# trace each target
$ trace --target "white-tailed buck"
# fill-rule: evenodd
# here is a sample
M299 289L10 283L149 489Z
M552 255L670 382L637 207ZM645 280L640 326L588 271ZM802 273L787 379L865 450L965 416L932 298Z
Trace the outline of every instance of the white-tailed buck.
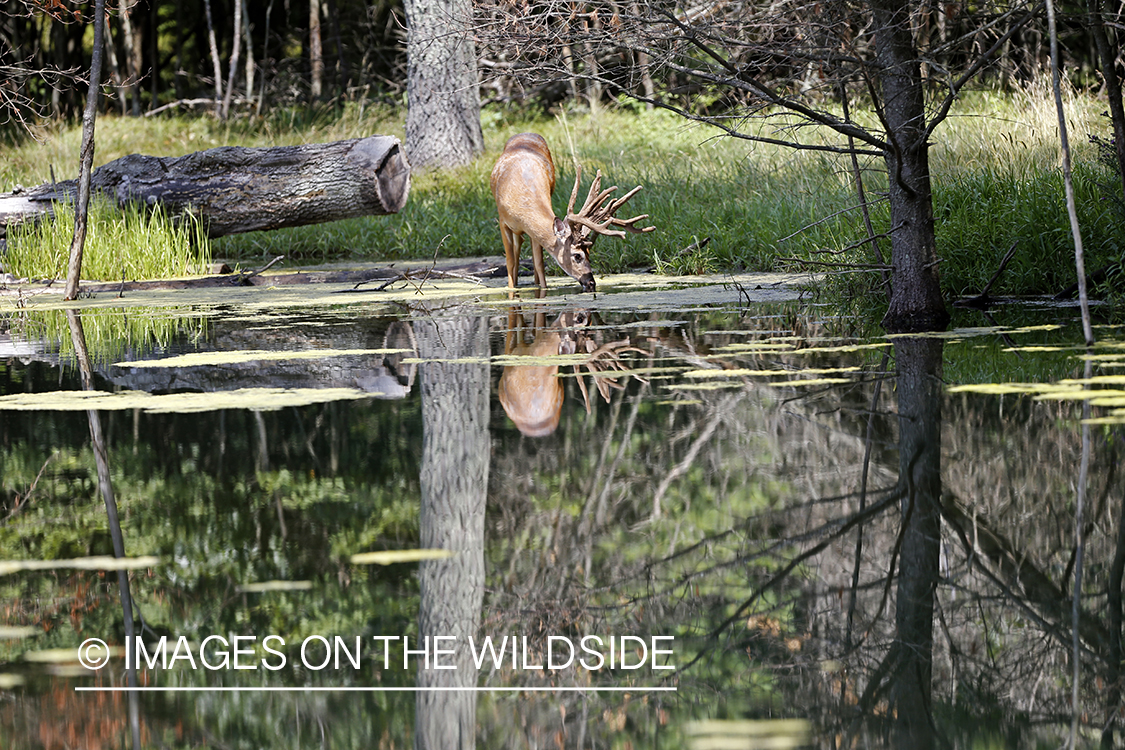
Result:
M584 206L574 213L581 171L577 171L565 221L554 215L551 200L555 184L555 170L552 156L545 140L539 134L523 133L510 138L492 170L490 184L496 202L510 288L518 286L519 258L524 234L531 238L535 279L540 288L547 288L543 254L545 249L568 275L578 280L584 291L597 291L590 263L590 250L598 234L624 237L627 231L637 233L652 231L654 227L636 227L635 223L648 217L644 215L625 220L617 219L613 214L642 188L638 186L621 198L605 203L616 187L600 190L600 170L592 184Z

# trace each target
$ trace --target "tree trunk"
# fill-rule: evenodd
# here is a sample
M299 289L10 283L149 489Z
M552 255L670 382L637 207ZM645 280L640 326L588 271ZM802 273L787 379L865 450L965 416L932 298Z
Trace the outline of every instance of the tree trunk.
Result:
M119 7L119 14L122 20L122 25L126 63L126 89L131 97L131 112L134 117L140 116L140 86L141 54L137 36L134 31L130 16L130 6L128 0L120 0Z
M87 218L92 179L91 171L95 146L95 126L104 52L105 0L95 0L94 15L94 36L87 99L82 121L82 132L79 177L75 186L76 199L75 214L75 225L69 252L67 278L64 291L64 299L74 300L78 293L87 227Z
M238 0L242 7L244 43L246 48L245 65L245 84L246 99L249 103L253 101L254 91L254 85L255 63L253 45L252 30L248 13L247 0Z
M926 113L918 55L914 47L909 22L911 4L897 0L876 0L873 5L878 76L882 95L883 115L890 147L886 153L891 214L892 296L883 324L889 332L941 330L948 324L949 316L941 295L936 259L934 224L926 131Z
M1098 57L1106 91L1113 132L1113 139L1118 165L1118 176L1122 183L1122 196L1125 197L1125 106L1122 101L1121 84L1116 69L1116 58L1118 50L1110 43L1104 15L1105 9L1101 0L1088 0L1092 30L1098 52Z
M331 20L333 41L336 50L337 62L337 83L339 92L347 99L352 82L352 78L349 64L345 55L339 16L335 0L327 0L327 9L328 15Z
M172 214L190 211L205 220L210 238L238 233L320 223L360 216L395 213L403 208L409 193L410 167L397 139L386 135L330 143L271 148L220 147L177 157L158 157L135 154L123 157L94 170L91 187L121 203L131 200L151 204L161 201ZM50 212L51 202L73 199L77 188L74 180L40 186L23 195L0 196L0 237L8 224Z
M472 8L470 0L405 0L404 6L407 20L408 88L408 110L406 122L406 149L415 167L452 167L467 164L483 151L476 55L472 38Z
M456 664L456 669L425 669L419 666L416 682L419 688L476 687L477 674L468 640L478 636L485 581L484 526L490 456L489 421L490 376L487 361L489 350L488 323L484 317L440 316L414 324L420 357L433 360L420 366L423 428L421 471L420 547L456 551L451 559L422 561L419 570L420 592L419 637L452 636L455 655L443 657L443 664ZM421 691L416 694L415 749L470 750L476 746L476 692L455 691ZM479 359L478 365L459 362L463 358Z
M213 69L215 97L214 107L216 115L221 114L221 105L223 93L221 66L216 38L213 21L210 0L204 0L205 15L208 32L208 42Z
M320 17L320 5L319 0L309 0L309 53L311 76L311 87L310 94L313 101L319 100L322 96L323 86L323 75L324 71Z
M243 16L242 12L243 6L241 0L234 0L234 21L231 56L228 68L228 77L227 84L222 102L220 117L224 121L228 119L230 107L232 101L241 50Z
M105 51L107 58L110 78L117 93L122 116L126 115L128 98L125 79L121 72L112 35L109 14L104 16L105 36Z

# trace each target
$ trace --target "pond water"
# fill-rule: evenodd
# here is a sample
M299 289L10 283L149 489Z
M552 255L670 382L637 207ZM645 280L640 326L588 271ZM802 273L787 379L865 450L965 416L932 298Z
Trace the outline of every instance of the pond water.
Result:
M806 299L785 278L599 279L599 295L576 295L559 279L547 299L449 281L372 291L330 286L104 295L69 313L45 296L8 305L0 326L0 467L1 481L0 739L12 748L456 748L689 748L1057 746L1071 724L1073 572L1080 566L1079 740L1095 745L1120 698L1120 595L1125 539L1119 452L1125 335L1102 324L1097 349L1085 352L1075 310L1044 307L959 313L956 329L934 337L856 337L856 323ZM1076 512L1081 493L1083 561L1076 560Z

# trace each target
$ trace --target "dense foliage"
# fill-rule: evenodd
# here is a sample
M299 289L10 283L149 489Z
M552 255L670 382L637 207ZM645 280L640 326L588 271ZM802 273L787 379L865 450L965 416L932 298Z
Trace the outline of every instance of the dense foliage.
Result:
M104 107L137 114L177 102L186 107L217 107L229 96L228 108L254 111L314 101L373 99L401 102L405 89L405 29L401 1L313 0L279 3L268 0L206 0L202 2L109 2L109 70ZM596 43L581 49L562 49L566 29L619 36L630 23L653 23L634 5L560 4L547 1L514 6L491 1L476 3L483 92L486 103L529 99L548 105L570 97L607 100L624 93L650 97L703 112L720 112L740 99L738 88L693 76L682 50L653 46L651 54L602 52ZM5 0L0 5L0 64L4 72L2 105L10 122L29 122L39 115L72 115L80 110L84 87L75 85L89 65L92 3L69 0ZM862 44L864 30L840 21L854 12L850 4L756 3L725 3L723 14L714 14L709 41L737 40L731 62L752 63L768 84L820 87L830 69L844 60L843 42ZM921 3L911 15L921 53L933 56L926 73L935 80L957 75L1000 36L1010 15L1031 9L1022 3L944 4ZM1026 83L1043 75L1047 53L1045 17L1038 13L1009 37L982 75L1002 88ZM1085 84L1095 56L1084 3L1061 6L1062 41L1072 72ZM561 51L566 56L565 75L541 75L538 85L526 84L526 60L549 58ZM676 18L694 22L693 11Z

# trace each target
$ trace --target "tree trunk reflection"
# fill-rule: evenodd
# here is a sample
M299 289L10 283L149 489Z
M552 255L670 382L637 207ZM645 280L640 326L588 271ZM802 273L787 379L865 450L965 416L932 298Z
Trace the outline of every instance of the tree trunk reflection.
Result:
M467 640L477 635L484 589L484 522L490 454L489 430L489 349L487 320L479 317L436 317L414 325L420 358L431 360L421 366L423 445L421 468L421 547L455 550L452 558L422 562L419 569L420 587L419 639L453 635L456 669L424 669L420 662L417 680L418 688L475 687L476 673ZM417 694L415 748L468 749L475 745L476 693L468 691L421 692ZM479 358L479 363L452 362L459 358Z
M110 473L106 443L103 435L99 411L88 409L87 414L98 478L98 486L105 505L115 558L125 558L124 543ZM79 312L69 308L66 313L72 341L79 366L84 390L94 390L92 369ZM124 640L127 649L132 646L135 637L128 570L117 570L120 600L123 612ZM129 692L129 720L133 748L140 749L140 727L138 697L137 693ZM127 670L127 681L130 688L137 688L136 670L134 666Z
M895 666L891 689L894 723L894 745L903 748L931 748L935 742L931 700L934 598L939 568L941 480L941 363L943 343L940 339L906 338L895 340L900 438L900 485L905 491L901 506L903 519L899 539L901 544L896 605L896 633L889 659Z

